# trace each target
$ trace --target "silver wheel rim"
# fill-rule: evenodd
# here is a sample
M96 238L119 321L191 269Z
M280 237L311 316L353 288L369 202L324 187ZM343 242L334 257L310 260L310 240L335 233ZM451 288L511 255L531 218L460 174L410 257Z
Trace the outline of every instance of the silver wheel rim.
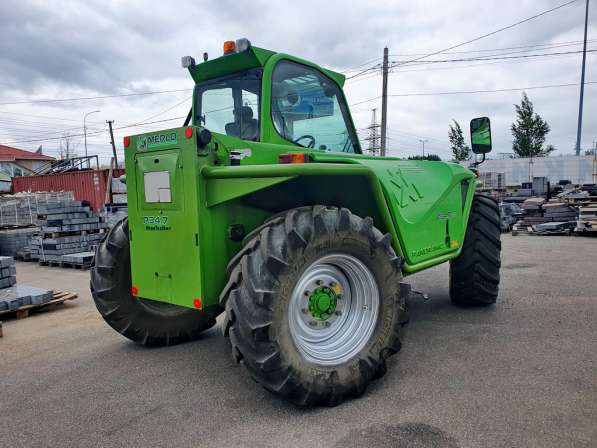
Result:
M367 266L355 257L345 254L332 254L321 258L307 268L298 281L292 293L288 312L290 334L298 350L305 360L317 365L326 366L336 366L344 363L355 357L366 345L374 331L379 312L380 298L378 286L374 276ZM327 320L319 320L313 316L309 310L309 293L323 285L332 286L338 295L334 313Z

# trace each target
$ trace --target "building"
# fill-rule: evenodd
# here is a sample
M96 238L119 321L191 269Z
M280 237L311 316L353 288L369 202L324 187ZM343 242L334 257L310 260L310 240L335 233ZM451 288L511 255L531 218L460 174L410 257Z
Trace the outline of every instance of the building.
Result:
M556 184L561 180L568 180L575 184L591 183L595 181L597 173L597 165L594 161L593 156L583 156L568 155L564 156L555 156L531 158L496 159L487 160L478 167L480 173L505 173L505 185L519 185L525 182L529 182L535 177L545 177L552 185Z
M55 158L35 152L31 152L24 150L2 145L0 145L0 172L6 174L11 177L21 176L31 174L51 161L56 159Z

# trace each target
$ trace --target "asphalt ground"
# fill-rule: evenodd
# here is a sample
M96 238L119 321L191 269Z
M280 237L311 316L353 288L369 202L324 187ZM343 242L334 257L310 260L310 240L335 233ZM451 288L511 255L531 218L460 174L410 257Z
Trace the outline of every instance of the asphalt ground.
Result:
M81 298L58 309L4 322L4 337L0 339L0 447L117 447L121 446L166 447L328 447L597 447L597 238L518 236L503 236L502 280L498 305L483 309L463 309L451 305L448 296L448 269L446 264L409 278L414 288L429 294L429 300L415 299L410 303L411 318L401 352L390 359L387 376L371 384L364 396L333 408L302 409L279 400L252 381L242 367L235 364L218 325L196 342L168 348L146 349L129 342L106 325L95 309L88 288L89 272L45 267L32 263L16 263L19 283L78 292Z

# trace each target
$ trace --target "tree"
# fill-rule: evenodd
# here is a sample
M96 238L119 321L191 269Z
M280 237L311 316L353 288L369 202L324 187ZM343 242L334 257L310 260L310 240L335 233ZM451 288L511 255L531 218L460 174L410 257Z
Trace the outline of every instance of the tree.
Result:
M459 124L456 120L453 119L454 125L449 124L449 134L448 134L452 152L453 154L453 159L456 161L461 161L468 160L471 155L471 149L466 145L462 130Z
M521 105L515 105L515 109L517 117L516 122L512 124L511 131L514 138L512 147L515 154L520 157L539 157L546 156L556 149L553 145L543 146L546 140L546 136L550 131L550 127L547 122L534 112L533 104L523 91Z
M441 159L438 155L434 154L428 154L424 156L417 155L408 157L408 160L420 160L437 161L441 161Z

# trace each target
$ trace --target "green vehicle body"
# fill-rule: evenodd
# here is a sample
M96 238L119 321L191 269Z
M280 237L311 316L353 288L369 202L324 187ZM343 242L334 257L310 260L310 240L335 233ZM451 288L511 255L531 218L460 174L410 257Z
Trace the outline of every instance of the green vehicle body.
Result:
M280 61L290 61L317 69L342 89L344 76L295 57L253 47L246 51L232 54L189 67L190 73L196 83L255 68L262 68L259 132L259 141L248 141L216 132L205 146L197 138L203 128L196 122L195 101L190 126L131 136L125 151L128 196L132 283L135 296L200 309L218 306L219 296L228 279L227 264L242 248L241 239L274 214L296 207L319 204L348 208L360 217L370 216L380 231L391 234L394 251L403 257L403 274L408 275L458 257L462 246L477 180L472 171L456 163L368 156L362 154L357 142L354 153L334 152L302 147L281 137L273 124L270 102L273 70ZM145 184L155 172L168 173L170 202L146 202ZM279 154L308 154L309 163L279 163ZM240 151L245 155L238 166L231 165L231 151ZM355 127L348 112L349 126Z

